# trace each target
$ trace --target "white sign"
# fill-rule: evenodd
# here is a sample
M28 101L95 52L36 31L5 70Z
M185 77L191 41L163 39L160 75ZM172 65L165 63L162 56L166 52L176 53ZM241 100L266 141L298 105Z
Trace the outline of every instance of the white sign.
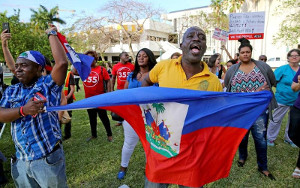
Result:
M228 33L227 31L217 28L215 28L214 33L212 37L215 39L225 42L227 41Z
M229 16L229 40L237 40L242 37L250 39L263 39L264 35L265 16L265 12L249 12L247 13L231 13Z

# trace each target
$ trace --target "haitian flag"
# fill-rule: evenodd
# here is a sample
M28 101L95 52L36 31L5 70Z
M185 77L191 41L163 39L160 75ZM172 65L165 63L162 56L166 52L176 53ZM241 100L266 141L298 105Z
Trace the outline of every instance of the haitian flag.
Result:
M134 129L139 136L144 148L146 155L146 176L151 182L177 184L187 186L198 187L228 176L234 156L241 141L245 134L261 113L266 110L272 97L272 93L267 91L248 93L240 93L210 92L182 89L155 87L142 87L140 88L128 89L107 93L92 97L64 106L52 107L48 107L46 111L83 109L100 107L115 112L124 118Z
M59 39L59 40L63 46L68 58L72 64L76 69L77 70L79 75L83 81L88 77L91 71L91 65L94 59L93 57L84 54L76 53L76 52L68 43L65 36L58 32L57 31L57 35Z

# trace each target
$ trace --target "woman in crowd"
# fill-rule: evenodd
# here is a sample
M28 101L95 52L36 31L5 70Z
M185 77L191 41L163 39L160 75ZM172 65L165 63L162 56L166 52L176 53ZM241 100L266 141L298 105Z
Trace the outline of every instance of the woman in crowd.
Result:
M90 56L94 58L94 60L91 65L91 72L86 80L83 81L84 88L85 94L85 98L91 97L97 95L102 94L106 92L110 92L111 90L111 82L108 73L105 68L101 66L97 66L98 54L94 51L87 51L85 54ZM106 130L107 135L107 139L110 143L112 140L112 133L109 119L107 115L107 111L103 109L96 108L92 109L87 110L90 122L92 136L86 140L89 141L97 138L97 113L101 120ZM108 85L107 86L108 91L105 91L104 84Z
M299 147L300 145L300 92L293 106L291 107L290 112L290 121L289 128L290 126L289 135L292 141ZM292 87L293 91L299 91L300 89L300 70L299 68L296 74L293 79ZM300 150L299 152L298 158L297 162L296 167L293 173L292 172L292 177L299 179L300 179ZM291 58L294 58L299 60L300 59L300 55L299 53L297 54L291 54Z
M112 66L111 62L107 61L106 63L105 61L105 66L110 77L111 79L112 77Z
M275 95L276 99L278 103L278 107L274 110L273 115L273 119L270 120L267 132L267 144L270 146L275 146L274 142L276 139L280 130L281 124L284 117L294 103L297 98L299 92L295 92L291 89L292 81L295 75L299 68L299 64L300 60L299 56L300 54L300 50L294 49L288 52L287 57L289 64L281 66L274 71L275 76L277 83ZM289 121L288 119L285 130L284 142L288 143L293 147L297 147L290 139L288 136Z
M208 65L212 73L214 73L221 81L221 83L224 79L226 72L225 66L221 65L221 54L217 53L213 55L212 55L209 60Z
M238 48L240 56L239 55L240 62L232 66L226 73L225 82L224 82L228 92L255 92L264 90L268 90L272 91L271 88L276 85L276 82L274 74L271 68L267 64L260 61L257 61L251 58L252 54L252 47L247 39L243 38L238 41L242 43ZM260 115L243 139L239 147L239 155L238 166L243 167L248 156L248 152L247 149L249 133L251 130L254 141L256 150L258 167L258 171L272 180L275 180L274 176L269 172L267 164L267 147L266 132L268 117L267 111L266 111ZM273 97L268 110L270 112L277 107L276 99Z
M209 59L208 63L207 63L210 70L210 71L218 77L222 85L223 89L223 91L227 91L226 90L224 87L224 80L225 74L223 74L221 73L225 72L223 71L224 70L220 71L220 67L221 69L225 69L226 68L222 65L220 65L221 59L221 55L217 53L213 55L209 58ZM219 74L222 74L222 75L221 77ZM226 69L225 71L226 72Z
M124 89L127 89L141 87L141 83L144 78L147 74L155 65L157 63L155 59L154 55L152 51L146 48L142 48L137 54L135 63L135 67L134 71L129 74L126 81ZM138 135L136 133L133 129L128 123L127 121L123 121L124 137L124 142L122 150L121 166L117 176L118 179L124 179L127 169L130 158L139 139Z
M219 66L221 58L222 57L218 54L216 54L212 55L209 59L208 63L207 63L209 68L212 73L218 76L219 70Z

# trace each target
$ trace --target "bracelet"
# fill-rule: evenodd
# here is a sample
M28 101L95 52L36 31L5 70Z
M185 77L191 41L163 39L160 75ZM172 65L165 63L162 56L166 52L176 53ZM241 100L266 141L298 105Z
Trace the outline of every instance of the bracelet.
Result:
M19 113L21 117L25 117L25 115L23 111L23 107L22 105L19 109Z

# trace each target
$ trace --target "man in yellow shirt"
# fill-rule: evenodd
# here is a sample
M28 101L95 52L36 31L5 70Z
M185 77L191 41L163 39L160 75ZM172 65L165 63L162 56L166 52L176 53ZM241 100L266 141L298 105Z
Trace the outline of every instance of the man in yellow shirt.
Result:
M205 52L207 47L206 44L206 36L203 30L197 27L188 28L183 37L182 44L181 42L180 47L183 53L181 57L177 59L171 59L159 62L149 73L142 82L142 86L149 86L155 83L159 83L159 87L181 88L197 90L206 91L222 91L222 87L220 82L217 76L210 72L208 67L206 63L202 62L201 59ZM145 177L145 188L164 187L168 187L169 184L163 183L159 183L151 182ZM185 186L179 186L182 187L187 187Z
M180 58L176 59L170 59L159 62L149 73L143 81L141 86L149 86L155 83L159 83L159 87L181 88L198 90L205 91L222 91L222 87L220 82L218 78L214 74L209 71L207 64L201 61L201 59L205 52L207 47L206 44L206 36L203 30L197 27L190 27L184 34L182 43L180 44L183 54Z

